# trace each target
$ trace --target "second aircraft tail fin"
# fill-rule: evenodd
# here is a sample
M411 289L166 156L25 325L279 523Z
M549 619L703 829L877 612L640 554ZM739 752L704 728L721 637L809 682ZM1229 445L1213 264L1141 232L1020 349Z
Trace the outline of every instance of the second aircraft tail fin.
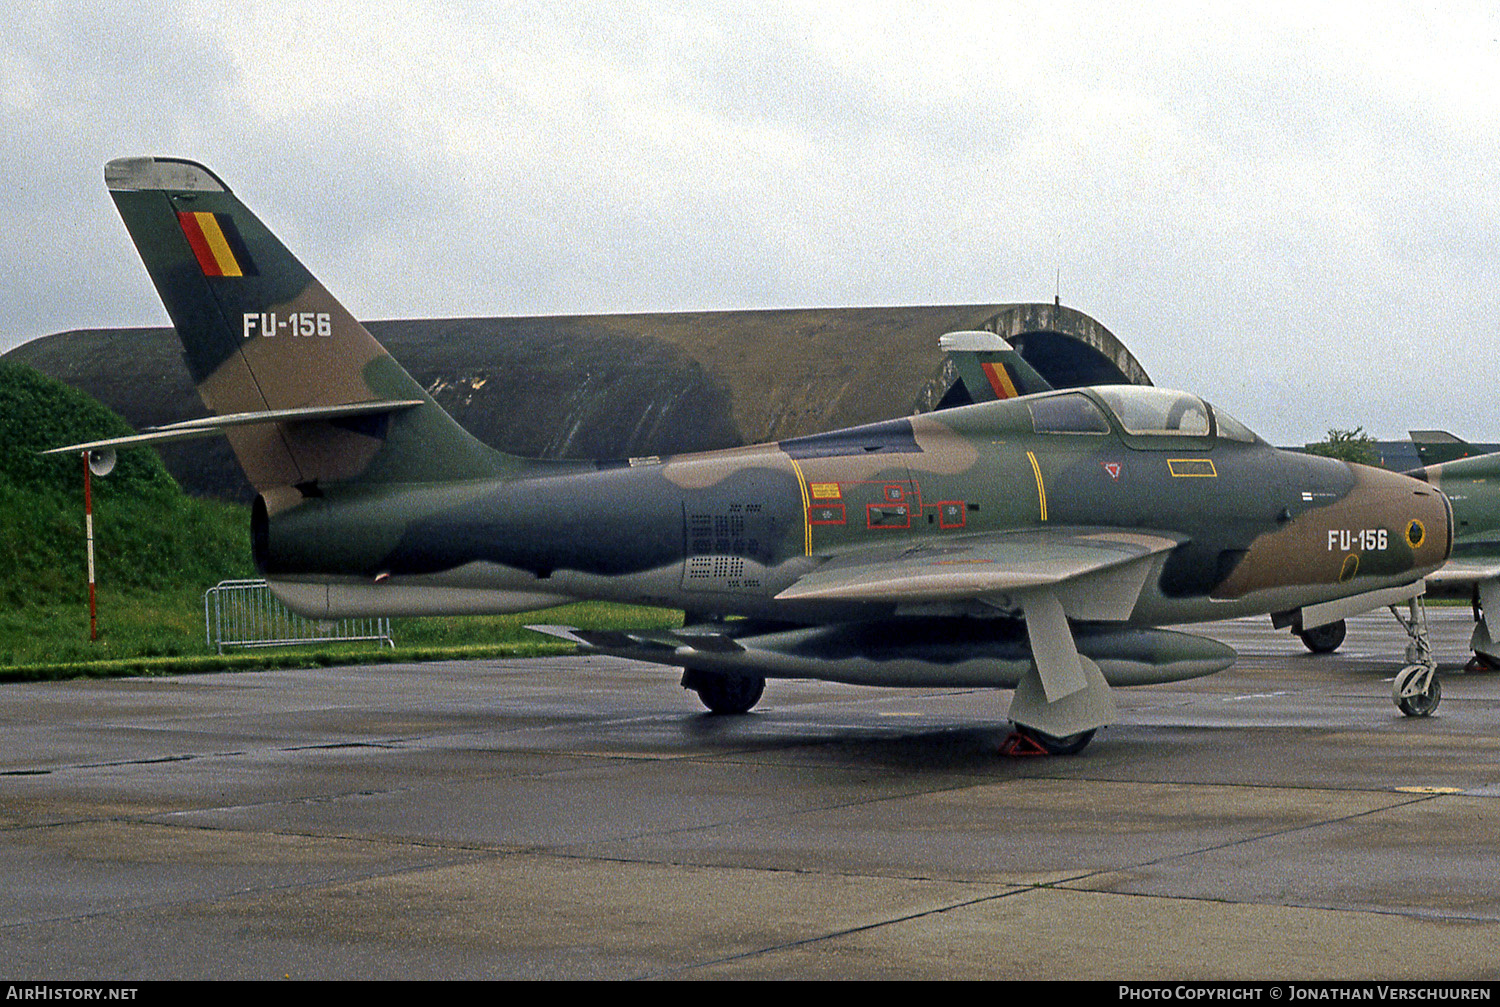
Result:
M1005 339L990 331L962 331L946 333L940 337L940 346L949 355L971 402L977 403L1053 390L1053 386L1025 361Z

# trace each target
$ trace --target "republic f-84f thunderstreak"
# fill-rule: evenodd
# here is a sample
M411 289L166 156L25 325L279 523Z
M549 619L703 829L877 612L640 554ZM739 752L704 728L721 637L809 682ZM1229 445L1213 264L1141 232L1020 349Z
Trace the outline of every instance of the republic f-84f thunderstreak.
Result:
M1115 716L1111 687L1171 681L1212 673L1234 662L1230 648L1161 626L1253 614L1308 612L1310 625L1378 599L1410 600L1450 553L1448 502L1431 486L1381 470L1274 449L1226 414L1191 394L1129 385L1053 391L1000 337L984 331L943 337L975 404L772 443L683 456L592 462L521 459L484 446L453 421L210 170L188 160L139 158L110 161L105 181L183 344L187 365L212 416L124 438L61 449L76 452L222 433L258 492L252 515L253 556L283 603L309 617L517 612L579 599L609 599L685 610L682 629L633 633L542 627L593 650L683 668L682 681L714 712L745 712L759 700L766 677L814 678L855 684L1015 688L1008 718L1047 751L1076 751ZM1414 695L1431 679L1430 669L1413 665Z

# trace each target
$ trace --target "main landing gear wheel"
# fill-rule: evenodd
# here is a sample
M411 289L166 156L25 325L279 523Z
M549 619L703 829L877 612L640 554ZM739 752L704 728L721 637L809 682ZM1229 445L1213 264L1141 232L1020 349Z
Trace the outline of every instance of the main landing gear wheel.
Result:
M1441 683L1431 669L1423 665L1410 665L1402 670L1395 678L1393 688L1393 699L1399 710L1408 717L1428 717L1435 711L1441 700Z
M763 695L765 684L764 677L749 675L735 675L689 668L685 670L681 682L683 687L697 692L701 702L712 714L744 714L754 707Z
M1051 755L1069 755L1076 754L1084 749L1094 737L1096 731L1092 729L1061 737L1051 735L1021 724L1015 724L1016 733L1031 741Z
M1294 632L1308 650L1316 654L1332 653L1344 642L1347 631L1346 620L1342 620L1305 630Z

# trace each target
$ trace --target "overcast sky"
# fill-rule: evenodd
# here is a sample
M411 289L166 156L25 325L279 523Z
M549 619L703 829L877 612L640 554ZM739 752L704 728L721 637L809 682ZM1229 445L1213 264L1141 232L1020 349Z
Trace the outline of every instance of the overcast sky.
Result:
M1099 319L1129 346L1157 384L1196 390L1280 444L1359 424L1382 438L1436 426L1475 440L1500 440L1500 256L1500 5L1489 3L1086 3L902 4L283 2L9 2L0 19L0 348L77 327L166 324L166 317L103 188L101 167L111 156L157 154L199 159L224 178L358 317L384 318L853 305L1051 301L1060 275L1062 301Z

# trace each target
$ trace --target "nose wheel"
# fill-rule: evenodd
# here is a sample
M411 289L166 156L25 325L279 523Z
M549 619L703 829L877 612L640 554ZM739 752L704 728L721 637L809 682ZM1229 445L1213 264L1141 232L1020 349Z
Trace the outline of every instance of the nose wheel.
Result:
M1428 717L1435 711L1441 700L1441 683L1437 676L1437 665L1432 653L1423 597L1419 595L1408 601L1408 614L1404 615L1398 606L1391 606L1390 610L1407 634L1409 641L1406 650L1406 657L1409 663L1394 679L1393 700L1398 709L1407 717Z
M1408 717L1429 717L1441 701L1441 684L1435 673L1435 669L1420 665L1410 665L1403 669L1394 680L1393 699L1399 710Z

